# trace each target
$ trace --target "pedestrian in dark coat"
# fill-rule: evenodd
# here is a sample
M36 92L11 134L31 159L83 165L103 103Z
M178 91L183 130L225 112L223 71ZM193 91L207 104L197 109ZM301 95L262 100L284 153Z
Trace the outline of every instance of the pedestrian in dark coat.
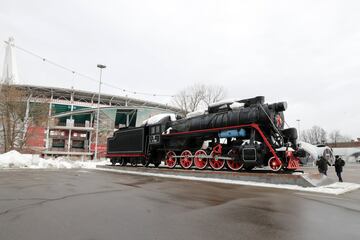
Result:
M343 182L343 180L341 174L343 170L344 165L345 167L345 162L342 158L337 155L336 157L335 164L334 163L336 173L339 179L339 182Z
M325 157L321 156L319 160L317 161L316 162L317 167L318 165L318 169L319 173L326 175L327 175L328 166L332 166L331 165L327 160Z

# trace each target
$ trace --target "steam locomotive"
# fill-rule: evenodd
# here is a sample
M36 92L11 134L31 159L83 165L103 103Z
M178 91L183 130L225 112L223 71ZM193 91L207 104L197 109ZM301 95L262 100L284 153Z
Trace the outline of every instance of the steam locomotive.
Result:
M231 101L224 101L210 105L206 111L190 113L184 118L171 114L160 114L152 117L143 123L141 127L122 128L114 132L113 136L107 139L107 155L113 165L118 163L123 166L130 164L135 167L141 164L146 167L152 164L157 168L162 162L169 168L174 168L178 165L184 169L194 168L199 169L210 168L214 170L228 169L234 171L242 169L249 171L256 167L264 167L269 166L272 171L276 172L282 170L296 170L299 166L299 157L304 154L297 146L297 130L293 128L284 128L284 112L287 107L287 102L281 102L270 104L264 103L265 97L259 96L254 98Z

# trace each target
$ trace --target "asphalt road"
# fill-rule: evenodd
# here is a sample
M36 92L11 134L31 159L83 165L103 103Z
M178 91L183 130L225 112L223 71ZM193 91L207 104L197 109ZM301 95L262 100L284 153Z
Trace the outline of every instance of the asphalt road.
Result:
M9 171L0 171L0 240L21 240L108 239L132 239L139 240L162 239L166 240L175 239L262 239L360 239L360 190L337 196L273 189L159 178L129 175L91 170L13 170Z

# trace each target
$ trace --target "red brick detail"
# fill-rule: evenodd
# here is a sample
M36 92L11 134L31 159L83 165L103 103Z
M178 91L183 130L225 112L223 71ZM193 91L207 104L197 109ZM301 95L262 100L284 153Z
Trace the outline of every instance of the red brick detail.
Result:
M99 157L106 157L106 155L107 145L99 144L98 144L97 148ZM90 146L90 150L91 152L95 152L95 143L92 143Z
M45 129L44 127L32 126L34 127L29 127L27 131L27 138L25 144L26 146L30 148L35 147L44 147L45 143Z

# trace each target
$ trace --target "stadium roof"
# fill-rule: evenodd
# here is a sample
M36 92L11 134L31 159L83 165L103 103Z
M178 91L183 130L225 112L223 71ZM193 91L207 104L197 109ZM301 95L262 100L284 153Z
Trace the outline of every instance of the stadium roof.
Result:
M30 93L33 100L38 101L44 101L47 99L58 100L63 103L70 102L77 104L93 106L97 103L98 93L87 91L73 89L69 89L56 87L48 87L33 85L12 85L16 87L16 88L25 90ZM180 109L175 107L164 104L132 98L101 93L101 103L102 107L109 106L150 107L163 109L178 113Z

